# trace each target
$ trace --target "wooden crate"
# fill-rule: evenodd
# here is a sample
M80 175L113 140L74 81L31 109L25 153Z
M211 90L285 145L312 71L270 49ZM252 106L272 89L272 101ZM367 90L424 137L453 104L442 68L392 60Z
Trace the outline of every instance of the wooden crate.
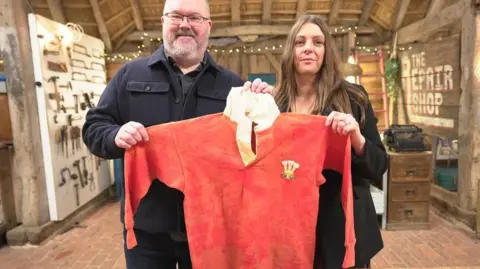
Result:
M392 152L388 152L389 158L387 216L387 221L386 230L406 230L429 229L430 188L432 180L432 153L428 151L426 152L398 153Z

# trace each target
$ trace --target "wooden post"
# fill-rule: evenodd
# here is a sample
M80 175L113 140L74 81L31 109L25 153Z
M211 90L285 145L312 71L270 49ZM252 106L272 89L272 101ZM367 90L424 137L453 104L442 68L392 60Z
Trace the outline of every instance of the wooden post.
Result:
M29 241L31 235L27 232L32 228L41 226L49 221L48 201L46 193L45 175L43 165L42 147L39 135L40 129L36 97L36 93L28 23L27 19L28 3L23 0L0 0L0 33L0 46L5 68L5 73L7 77L7 88L9 99L9 108L11 115L14 149L14 162L12 174L14 184L21 184L21 200L19 221L22 222L22 226L18 227L7 233L7 239L14 241Z
M476 235L477 239L480 239L480 180L478 181L477 190L477 204L476 224Z
M475 6L471 5L469 0L464 0L465 11L462 18L461 57L461 86L462 92L460 101L459 124L459 159L458 206L461 211L474 211L477 204L477 198L478 174L480 170L480 117L478 117L480 110L480 17L478 14L478 10Z

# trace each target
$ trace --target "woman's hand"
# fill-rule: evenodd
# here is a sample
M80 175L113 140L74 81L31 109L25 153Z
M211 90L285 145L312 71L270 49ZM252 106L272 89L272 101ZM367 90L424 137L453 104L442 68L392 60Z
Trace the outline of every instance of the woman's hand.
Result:
M255 93L265 93L272 94L273 92L273 86L270 85L265 82L262 82L260 78L258 78L253 81L254 82L246 81L243 87L245 91L251 91Z
M338 134L349 135L351 139L352 146L357 156L363 156L364 152L364 146L366 141L364 137L361 133L359 125L356 120L351 114L347 114L334 111L327 116L326 122L326 126L331 126L333 132Z

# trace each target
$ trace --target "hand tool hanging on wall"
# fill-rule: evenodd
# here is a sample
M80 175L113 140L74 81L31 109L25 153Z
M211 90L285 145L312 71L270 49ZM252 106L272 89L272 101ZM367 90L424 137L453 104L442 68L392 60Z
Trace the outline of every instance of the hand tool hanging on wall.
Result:
M101 164L101 159L99 157L95 156L95 157L96 162L95 160L96 167L97 172Z
M89 80L86 74L81 72L72 72L72 80L77 81L84 81L89 82Z
M60 147L64 145L62 144L61 129L56 129L55 132L55 142L57 149L57 156L60 152L61 149L62 151L63 154L63 147ZM54 116L54 119L56 119L56 116ZM57 123L56 121L55 123ZM60 145L61 143L62 145Z
M93 75L91 79L89 79L87 75L85 73L79 72L72 72L72 80L77 81L82 81L94 83L99 84L106 84L105 78L100 76Z
M90 108L91 108L95 106L91 101L89 96L88 93L83 93L83 95L86 105Z
M80 149L81 141L81 131L80 127L76 126L74 126L70 128L70 138L72 141L72 150L78 150Z
M75 160L73 164L73 168L74 166L77 170L79 176L81 187L83 188L85 187L85 183L84 179L85 180L81 171L80 166L80 160Z
M64 149L67 159L69 155L68 152L68 126L62 126L61 131L62 144L62 148Z
M72 155L76 154L75 153L76 145L76 139L73 137L75 136L74 131L73 132L74 127L71 127L70 130L70 135Z
M103 58L101 51L100 51L97 49L93 48L92 50L92 54L94 58L101 59Z
M54 91L54 97L56 101L57 108L57 112L61 111L60 110L60 98L59 93L57 87L57 80L60 78L57 76L51 76L48 80L47 82L49 82L53 83Z
M101 71L105 71L105 66L103 64L95 62L91 62L91 66L90 69L92 70Z
M76 44L73 44L73 52L84 55L84 56L91 57L88 53L87 48L85 46L78 44L74 43Z
M63 85L58 85L59 88L63 88L67 89L71 91L73 91L73 89L72 85L70 81L68 81L67 84Z
M88 68L86 62L82 60L78 59L71 59L71 66L74 67L85 69L89 70L91 68Z
M80 108L82 111L86 110L88 106L87 103L83 102L80 103Z
M76 94L73 95L74 99L74 103L75 103L74 105L75 109L75 113L79 113L79 104L78 95Z
M83 117L80 115L74 116L70 114L68 115L67 116L67 122L69 126L72 126L73 121L81 120Z
M43 54L45 56L52 55L56 56L60 55L60 51L58 50L49 50L45 48L44 47Z
M93 99L96 97L101 97L101 95L97 93L93 92L90 92L90 98Z
M80 68L88 70L103 71L105 71L105 66L101 63L95 62L91 62L90 66L89 68L84 60L76 59L71 59L71 66L73 67Z
M71 52L72 48L69 46L67 46L66 49L68 58L71 59L72 57L71 56Z
M65 73L69 72L68 71L67 67L65 63L59 63L51 61L47 61L47 66L50 71Z
M88 184L88 173L89 174L88 170L86 166L86 158L87 158L86 156L82 156L83 172L83 176L85 180L87 180L85 183Z
M63 127L57 129L55 132L55 141L57 145L57 153L59 153L61 147L62 154L66 156L68 159L69 154L68 153L68 149L69 145L68 140L68 130L69 130L67 126L61 126ZM75 136L80 136L76 133L78 133L82 131L76 130L72 132L74 132ZM79 139L77 137L77 143L80 143ZM79 129L81 128L77 127L75 128Z
M90 175L88 179L88 182L90 191L94 191L96 188L94 181L93 173L90 173Z
M55 139L57 146L57 154L58 152L61 147L62 154L65 154L65 133L64 126L61 126L63 127L57 129L55 132Z
M61 174L61 181L58 186L61 187L65 185L67 180L65 174L65 172L68 172L69 179L73 180L77 180L78 178L79 177L75 174L72 174L69 168L67 167L63 168L62 167Z
M79 150L84 144L82 142L82 132L80 127L76 126L74 129L75 136L77 140L77 149Z
M79 187L78 183L75 183L74 185L76 196L76 202L77 206L80 206L80 202L79 191Z
M60 95L60 93L48 93L48 95L49 99L53 100L57 100L57 96L59 100L64 101L64 99L63 95ZM54 111L58 113L62 108L64 106L62 105L61 104L59 108L58 106L58 102L56 102L57 104L57 109ZM57 123L56 121L55 123Z
M101 84L106 84L105 78L103 77L94 75L94 77L93 75L90 81L94 83Z
M75 106L72 106L66 107L63 105L61 105L61 109L65 114L67 109L70 110L74 110L75 108Z

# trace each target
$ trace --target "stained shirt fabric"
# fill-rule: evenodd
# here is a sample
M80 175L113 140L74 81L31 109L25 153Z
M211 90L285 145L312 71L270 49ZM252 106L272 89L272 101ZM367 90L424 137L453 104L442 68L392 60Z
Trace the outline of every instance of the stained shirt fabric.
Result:
M131 249L137 245L134 233L134 215L141 199L147 192L152 181L157 179L185 194L184 206L188 240L193 267L200 269L235 269L255 268L270 269L313 268L319 195L318 189L325 181L321 170L330 169L343 174L342 191L342 200L345 216L345 244L346 250L343 268L354 266L355 256L355 235L353 221L353 197L351 181L351 144L348 136L338 135L325 126L326 117L322 116L287 113L280 114L271 95L246 92L239 86L230 92L224 112L187 120L148 127L149 140L127 150L125 156L125 227L127 231L127 248ZM250 147L253 139L256 148Z

